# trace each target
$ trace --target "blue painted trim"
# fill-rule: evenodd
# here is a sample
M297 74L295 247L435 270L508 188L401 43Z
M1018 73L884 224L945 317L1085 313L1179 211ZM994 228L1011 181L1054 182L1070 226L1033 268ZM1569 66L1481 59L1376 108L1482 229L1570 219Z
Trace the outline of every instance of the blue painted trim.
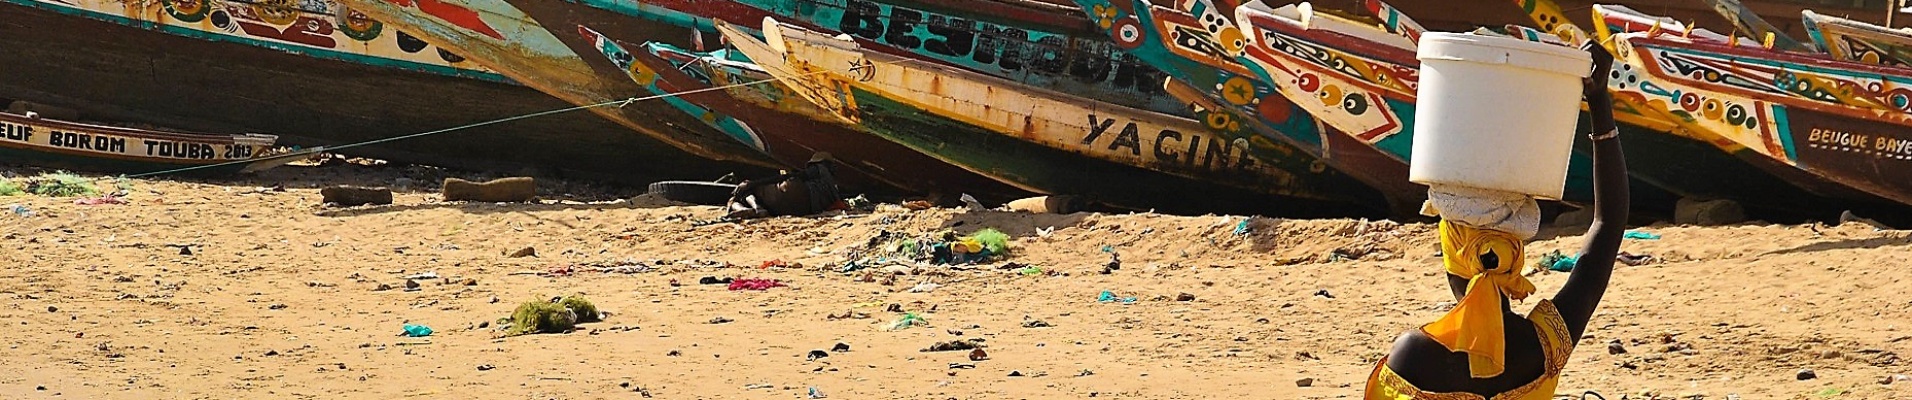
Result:
M1797 162L1797 158L1793 136L1785 106L1775 104L1771 106L1774 124L1776 124L1776 133L1780 140L1785 153L1787 160Z

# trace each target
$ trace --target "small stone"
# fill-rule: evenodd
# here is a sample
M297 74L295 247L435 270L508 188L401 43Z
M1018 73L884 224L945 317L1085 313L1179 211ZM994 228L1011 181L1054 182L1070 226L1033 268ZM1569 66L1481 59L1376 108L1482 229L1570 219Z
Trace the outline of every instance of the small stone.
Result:
M465 278L461 283L465 286L476 286L479 282L474 278Z
M624 381L619 384L620 389L621 388L630 388L632 384L628 381Z
M336 363L335 367L340 370L346 370L347 368L346 364L344 363Z
M49 306L46 308L48 313L49 312L58 312L58 308L55 306Z
M282 310L288 307L286 304L279 303L275 303L268 306L269 310Z
M193 252L189 246L180 246L179 255L186 256L192 256Z
M372 290L377 291L385 291L392 290L395 288L389 284L384 283L380 283Z
M822 350L813 350L808 353L806 357L808 361L813 361L829 357L829 352Z
M1043 320L1031 319L1023 322L1021 326L1025 328L1043 328L1052 327L1051 324Z
M1299 387L1312 387L1315 381L1313 378L1301 378L1294 382Z
M489 298L488 302L493 304L497 303L501 301L500 298L495 295L493 295Z
M43 391L47 390L45 386L36 386L36 390L39 391Z
M1626 354L1627 352L1620 340L1616 339L1610 341L1607 345L1607 350L1610 355Z
M1014 370L1007 375L1010 377L1021 377L1026 376L1018 370Z
M513 258L536 257L537 253L534 247L530 247L528 246L512 253L507 258Z
M275 350L271 350L269 349L268 351L264 353L264 355L269 357L273 356L277 356L281 354Z
M421 285L417 282L415 280L407 279L404 285L407 290L414 290L419 289Z
M733 320L722 316L712 318L709 322L711 324L722 324L726 323L733 322Z
M482 364L484 365L479 365L475 368L479 371L488 371L492 370L496 368L495 366L488 364Z
M1809 369L1802 369L1796 373L1796 380L1811 380L1817 378L1816 374L1813 370Z
M477 330L478 329L485 329L489 327L490 325L490 321L482 321L476 325Z
M849 352L852 348L846 343L838 343L833 347L832 347L831 351L836 352Z
M988 359L988 353L982 349L978 348L971 351L968 357L972 361L982 361Z
M1329 291L1325 289L1321 289L1314 293L1315 297L1316 296L1322 297L1330 299L1336 298Z
M669 350L666 355L670 357L678 357L682 355L681 351L677 350Z
M1195 295L1188 293L1184 293L1177 294L1176 301L1186 302L1193 301L1196 299Z

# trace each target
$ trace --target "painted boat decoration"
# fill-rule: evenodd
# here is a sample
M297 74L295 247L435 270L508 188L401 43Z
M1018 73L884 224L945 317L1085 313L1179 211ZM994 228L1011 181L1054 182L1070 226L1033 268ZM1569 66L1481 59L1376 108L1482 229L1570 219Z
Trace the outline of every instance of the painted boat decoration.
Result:
M1118 0L1078 0L1078 6L1123 50L1172 76L1166 87L1170 94L1208 110L1226 113L1263 136L1286 142L1320 159L1325 163L1379 190L1388 197L1391 211L1397 216L1417 215L1426 187L1408 182L1406 164L1329 127L1258 79L1247 67L1229 60L1221 54L1224 47L1202 35L1177 35L1189 41L1171 47L1162 39L1175 32L1156 22L1157 15L1176 15L1184 22L1181 26L1205 32L1210 30L1190 14L1162 7L1151 7L1147 2Z
M847 126L806 100L788 94L775 78L727 50L701 54L657 42L628 47L585 27L579 32L598 41L606 57L626 68L632 78L658 94L683 93L672 99L687 104L679 108L704 114L703 120L714 123L728 121L735 126L748 126L751 121L768 128L754 133L765 140L764 149L776 159L788 165L802 165L817 152L828 152L839 161L839 183L849 188L883 185L949 199L961 194L971 194L990 202L1000 202L1022 197L1028 193L946 163L919 152ZM797 107L808 110L784 112Z
M343 0L346 4L388 24L415 33L424 41L465 54L469 58L536 89L579 106L621 101L646 91L600 54L591 43L578 35L576 25L544 26L524 11L503 0L433 0L430 7L408 0ZM698 156L715 160L740 162L769 167L778 165L762 153L761 141L744 131L720 131L667 105L631 104L617 107L597 107L589 110L629 129Z
M250 2L202 0L168 0L132 3L116 0L3 0L12 3L31 6L86 18L128 25L147 25L153 30L207 40L243 43L320 58L382 66L445 75L505 82L504 77L445 49L436 48L404 32L389 28L360 12L346 8L330 0L307 1L269 0Z
M644 0L640 1L582 0L583 4L643 19L665 21L707 30L714 18L729 21L759 21L768 16L808 30L845 34L883 46L868 50L913 57L1008 79L1036 87L1066 92L1130 107L1189 117L1186 103L1164 93L1161 84L1167 75L1122 52L1117 46L1095 32L1089 22L1071 9L1034 1L1002 0ZM511 0L517 2L559 2L563 0ZM757 35L755 27L735 26Z
M53 168L122 173L154 173L196 168L185 173L201 175L253 172L282 165L310 154L306 152L289 156L271 153L277 136L257 134L222 135L166 132L88 124L47 119L34 116L0 112L0 161Z
M86 119L120 121L206 132L269 132L285 144L327 146L389 138L567 107L567 103L514 83L491 70L331 2L315 0L288 4L168 1L132 2L90 0L0 0L0 52L11 60L0 64L0 98L29 101L82 111ZM515 172L530 168L572 176L645 183L662 177L713 177L739 167L693 157L636 135L616 134L615 125L586 113L570 113L355 148L354 154L402 162Z
M1239 130L1209 130L1197 121L1104 103L1084 102L1074 97L968 71L864 50L860 43L765 20L764 41L719 24L731 44L804 96L847 121L907 137L898 141L984 174L1043 194L1080 194L1119 205L1146 207L1169 204L1186 206L1201 202L1237 204L1292 213L1340 204L1376 205L1379 196L1358 184L1327 171L1308 171L1311 159L1294 149ZM1300 164L1299 170L1278 167Z
M1912 69L1912 32L1898 29L1891 29L1859 21L1814 13L1810 10L1805 10L1801 12L1804 26L1813 41L1835 58L1862 63Z
M1679 122L1695 130L1711 132L1769 160L1809 173L1815 178L1866 192L1862 194L1837 186L1777 173L1781 177L1826 196L1865 201L1883 198L1912 205L1912 180L1893 171L1904 171L1912 158L1911 110L1889 106L1897 99L1912 98L1912 79L1899 70L1792 53L1638 32L1615 35L1616 54L1651 82L1637 89L1651 105L1684 117Z
M1755 12L1745 6L1738 0L1703 0L1727 20L1732 22L1739 32L1745 32L1758 39L1764 47L1782 51L1813 53L1821 51L1808 44L1800 42L1766 21Z

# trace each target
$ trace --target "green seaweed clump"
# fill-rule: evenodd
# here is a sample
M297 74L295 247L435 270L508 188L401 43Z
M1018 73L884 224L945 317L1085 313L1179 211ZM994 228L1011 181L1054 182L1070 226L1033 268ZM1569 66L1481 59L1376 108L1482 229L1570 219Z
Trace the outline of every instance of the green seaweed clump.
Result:
M14 196L24 194L25 192L22 186L17 182L11 179L4 178L0 178L0 196Z
M565 308L574 312L577 317L577 322L584 323L601 321L601 316L599 311L595 305L581 296L566 296L558 303Z
M517 307L509 318L509 328L507 332L511 336L541 333L562 333L570 331L580 322L596 322L601 320L601 314L594 304L580 296L568 296L556 301L535 300L526 302Z
M27 180L26 190L37 195L55 197L71 197L96 195L100 192L96 185L86 178L66 172L62 171L56 173L44 174Z

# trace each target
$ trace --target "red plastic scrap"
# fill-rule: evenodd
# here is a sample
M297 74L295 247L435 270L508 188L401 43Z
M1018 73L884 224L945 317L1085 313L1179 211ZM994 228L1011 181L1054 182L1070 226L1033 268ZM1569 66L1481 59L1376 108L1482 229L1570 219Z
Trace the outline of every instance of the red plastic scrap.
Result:
M786 262L777 258L776 260L769 260L764 262L760 264L759 269L768 269L774 267L784 268L791 266Z
M732 291L743 290L766 290L777 287L786 287L787 285L777 280L754 278L748 279L738 279L734 280L729 284L728 289Z

